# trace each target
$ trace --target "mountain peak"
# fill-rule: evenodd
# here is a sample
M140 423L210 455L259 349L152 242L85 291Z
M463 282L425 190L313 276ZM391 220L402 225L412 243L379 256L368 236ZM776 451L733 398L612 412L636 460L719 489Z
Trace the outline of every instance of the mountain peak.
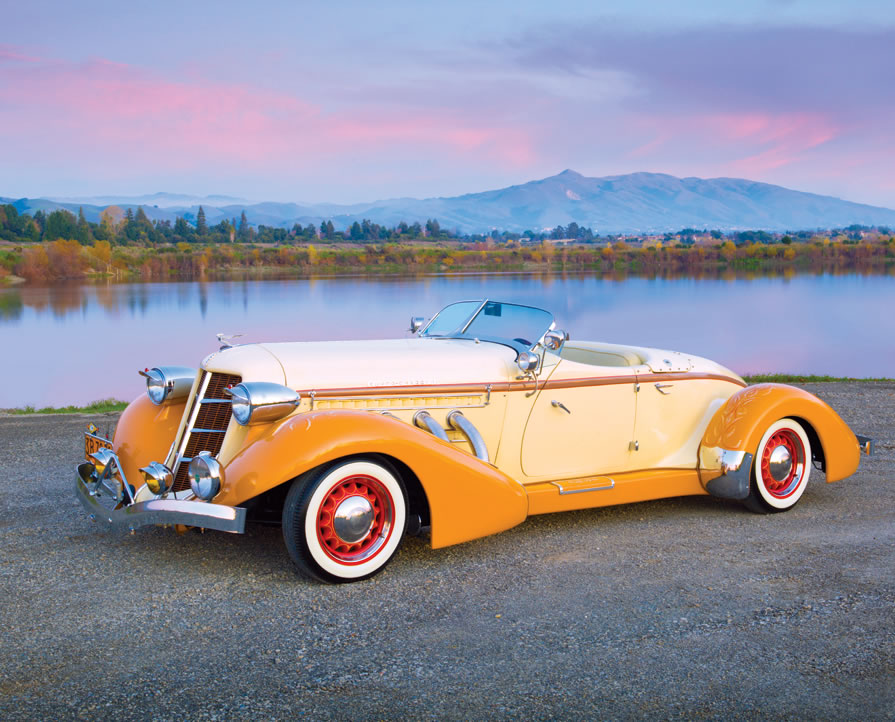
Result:
M584 176L576 171L570 169L566 169L553 177L557 178L572 179L577 179L584 178Z

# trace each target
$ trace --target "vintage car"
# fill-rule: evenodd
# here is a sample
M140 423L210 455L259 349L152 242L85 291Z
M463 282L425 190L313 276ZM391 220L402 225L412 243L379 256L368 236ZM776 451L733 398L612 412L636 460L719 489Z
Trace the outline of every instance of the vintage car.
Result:
M224 345L195 368L164 366L143 369L147 390L123 411L111 441L91 427L86 434L86 459L77 469L77 495L93 519L130 529L153 523L242 533L248 520L281 522L287 551L301 572L327 582L359 581L381 571L397 551L405 534L429 528L434 549L513 528L531 515L696 494L741 500L752 512L780 512L792 508L804 493L812 466L824 470L828 483L842 479L856 471L861 451L871 453L872 441L854 434L827 404L804 390L779 384L747 385L737 374L711 361L677 352L568 339L547 310L489 300L458 302L444 308L427 322L413 317L409 337L392 340Z

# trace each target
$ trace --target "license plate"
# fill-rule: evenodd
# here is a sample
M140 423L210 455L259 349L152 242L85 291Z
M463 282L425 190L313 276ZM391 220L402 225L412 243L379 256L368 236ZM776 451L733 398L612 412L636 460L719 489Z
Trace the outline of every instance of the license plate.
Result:
M112 449L112 444L109 440L97 435L85 432L85 458L89 460L91 454L103 448Z

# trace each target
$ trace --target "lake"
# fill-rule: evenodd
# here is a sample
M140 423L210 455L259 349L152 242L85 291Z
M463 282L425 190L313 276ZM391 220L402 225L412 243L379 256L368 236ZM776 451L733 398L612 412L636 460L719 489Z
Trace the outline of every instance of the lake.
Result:
M290 280L238 280L155 283L73 284L0 288L0 367L2 374L0 407L82 404L101 398L131 399L141 393L145 384L136 369L165 364L197 365L205 355L218 348L215 333L244 334L237 342L403 337L411 315L430 316L448 302L485 297L540 306L555 313L558 326L569 331L573 339L596 340L681 350L713 359L740 373L781 372L895 377L895 277L878 275L816 275L726 280L639 278L616 280L590 276L494 275L477 274L400 277L338 277Z

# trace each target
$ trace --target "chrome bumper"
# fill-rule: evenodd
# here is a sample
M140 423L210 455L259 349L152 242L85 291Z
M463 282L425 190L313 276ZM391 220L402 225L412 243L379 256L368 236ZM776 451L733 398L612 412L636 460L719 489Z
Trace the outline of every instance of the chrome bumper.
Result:
M716 497L739 500L747 498L749 494L750 480L753 461L753 454L738 450L730 450L717 447L701 447L699 453L699 461L700 477L706 491ZM703 478L703 472L714 477L707 480Z
M178 524L233 533L244 533L246 510L240 507L231 507L207 502L170 499L155 499L135 503L111 510L102 505L96 496L90 492L86 484L76 472L76 495L89 514L91 519L107 522L111 527L132 529L148 525Z

